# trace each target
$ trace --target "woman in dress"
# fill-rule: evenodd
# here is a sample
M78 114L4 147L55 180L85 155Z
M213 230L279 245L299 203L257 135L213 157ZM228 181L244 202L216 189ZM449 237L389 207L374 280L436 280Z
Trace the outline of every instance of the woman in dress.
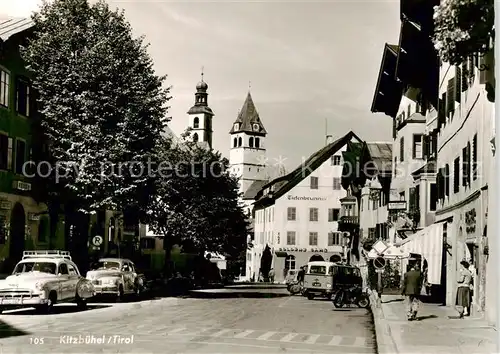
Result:
M472 282L472 274L469 268L469 263L465 261L460 262L461 266L460 273L458 280L457 279L458 284L456 302L456 307L459 314L460 318L464 318L464 310L465 308L469 309L471 304L471 298L470 289Z

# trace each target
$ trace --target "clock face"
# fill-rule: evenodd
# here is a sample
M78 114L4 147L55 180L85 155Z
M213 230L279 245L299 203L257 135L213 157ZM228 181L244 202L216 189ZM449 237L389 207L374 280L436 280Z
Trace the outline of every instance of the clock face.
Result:
M253 130L256 131L260 130L259 129L259 125L258 124L254 124L253 126Z

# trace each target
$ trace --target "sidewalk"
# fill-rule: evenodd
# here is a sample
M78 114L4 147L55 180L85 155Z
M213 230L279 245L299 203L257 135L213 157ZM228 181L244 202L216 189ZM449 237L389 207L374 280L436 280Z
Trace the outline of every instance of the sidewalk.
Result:
M376 294L372 294L372 307L375 323L379 353L396 353L415 354L434 353L467 354L498 353L496 342L498 337L495 329L487 324L484 320L477 318L470 318L458 319L457 313L451 308L434 304L422 303L416 321L408 321L406 317L406 307L402 296L396 295L383 295L380 302Z

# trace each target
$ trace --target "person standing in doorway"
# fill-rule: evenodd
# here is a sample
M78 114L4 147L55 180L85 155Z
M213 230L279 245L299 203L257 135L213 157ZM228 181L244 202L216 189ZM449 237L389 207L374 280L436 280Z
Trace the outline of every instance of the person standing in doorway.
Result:
M458 283L456 301L456 308L459 314L460 319L464 317L464 313L467 309L467 315L470 315L471 299L472 273L469 269L470 265L467 261L460 262L461 266L459 277L457 281Z
M419 297L422 289L423 277L418 264L414 264L409 271L404 274L402 293L402 295L406 296L407 306L407 316L409 321L415 320L419 307Z

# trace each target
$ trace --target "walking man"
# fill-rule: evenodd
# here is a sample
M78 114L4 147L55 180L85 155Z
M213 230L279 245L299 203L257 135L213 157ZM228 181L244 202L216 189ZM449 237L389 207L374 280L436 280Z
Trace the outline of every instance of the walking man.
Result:
M419 305L419 294L420 296L423 281L423 277L418 264L416 264L411 267L409 271L404 274L403 287L402 291L402 295L406 296L407 306L407 315L409 321L415 320L418 311Z

